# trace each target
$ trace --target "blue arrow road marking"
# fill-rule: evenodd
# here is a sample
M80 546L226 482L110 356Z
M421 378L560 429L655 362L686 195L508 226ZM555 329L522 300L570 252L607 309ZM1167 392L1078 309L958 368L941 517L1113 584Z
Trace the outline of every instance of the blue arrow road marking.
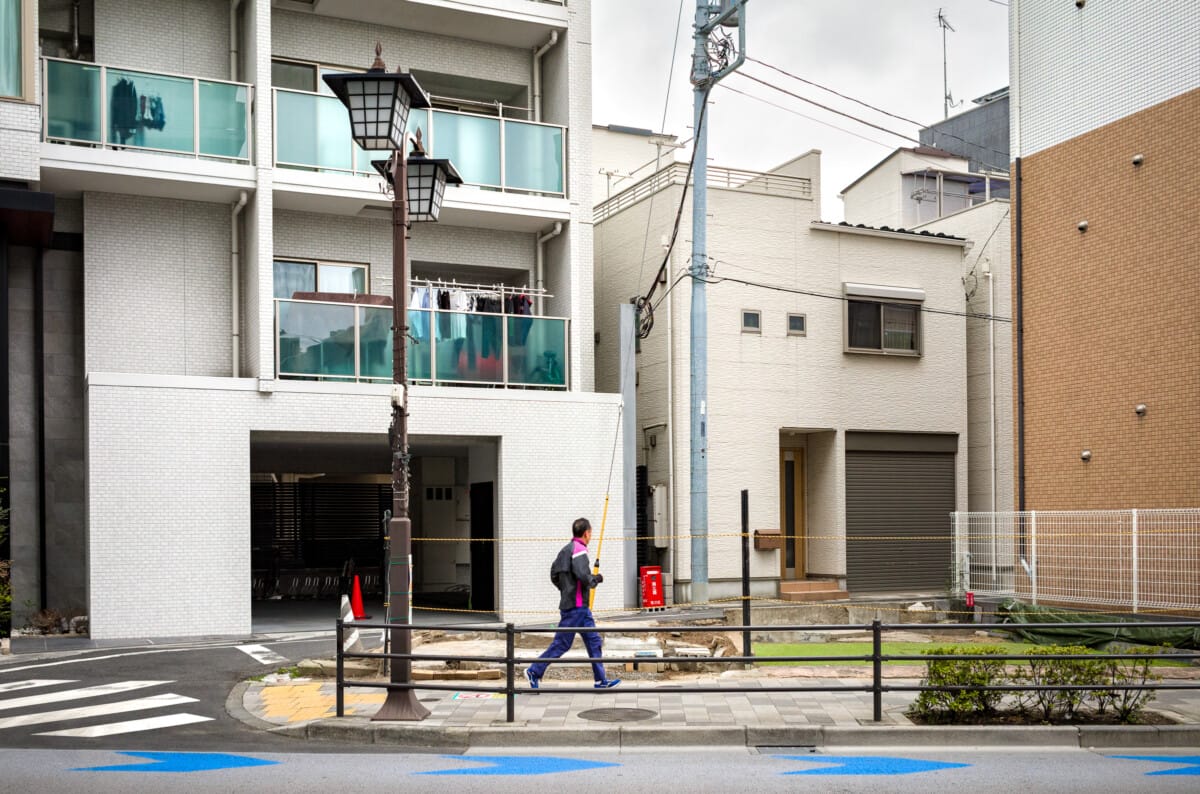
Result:
M820 768L799 770L781 773L787 775L898 775L967 767L971 764L888 757L863 756L859 757L825 756L805 755L807 756L775 756L779 759L836 765Z
M151 763L117 765L81 768L77 768L70 771L131 772L154 772L181 773L273 765L279 762L229 754L217 753L136 752L122 752L121 755L149 759Z
M1146 775L1151 776L1177 775L1194 776L1200 776L1200 756L1134 756L1119 755L1109 757L1114 758L1147 761L1181 765L1187 765L1180 768L1147 772Z
M579 771L619 766L619 764L552 757L528 756L448 756L444 758L484 763L491 766L433 771L414 773L424 775L499 775L514 776L537 775Z

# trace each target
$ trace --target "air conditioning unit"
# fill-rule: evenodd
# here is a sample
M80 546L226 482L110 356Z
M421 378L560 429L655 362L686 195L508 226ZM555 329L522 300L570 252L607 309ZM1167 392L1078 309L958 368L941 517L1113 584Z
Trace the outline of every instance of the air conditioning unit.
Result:
M667 548L670 544L671 529L669 525L669 516L667 486L663 484L652 485L651 501L652 530L655 548Z

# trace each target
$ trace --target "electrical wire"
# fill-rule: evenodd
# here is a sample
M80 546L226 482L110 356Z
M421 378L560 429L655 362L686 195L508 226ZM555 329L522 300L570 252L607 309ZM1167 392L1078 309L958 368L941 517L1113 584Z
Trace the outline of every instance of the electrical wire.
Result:
M982 145L947 131L926 126L920 122L895 114L816 82L799 76L762 60L748 57L747 60L773 70L790 78L828 92L874 111L926 130L932 130L936 136L953 139L999 156L1005 161L1002 166L989 161L985 164L998 171L1008 172L1009 168L1007 160L1011 153ZM812 100L793 94L778 86L745 73L738 73L744 76L822 108L913 142L922 146L928 145L936 148L936 144L926 144L918 139L914 139L896 131L887 129L847 113L835 110Z
M747 57L748 61L761 65L793 79L823 90L877 112L919 127L925 127L922 123L887 111L823 85L799 76L764 61L751 57Z
M707 283L716 284L723 282L728 282L793 294L798 294L841 301L848 301L853 299L849 296L827 293L814 290L810 290L773 285L755 281L728 276L705 279ZM922 305L917 308L924 313L944 315L1001 322L1011 322L1011 318L997 316L979 313L932 308Z
M865 120L853 115L836 109L788 90L782 87L743 72L735 72L734 74L742 78L747 79L800 100L818 107L829 112L839 115L875 129L919 145L922 145L920 140Z
M676 16L677 23L671 57L662 117L659 129L660 137L665 131L665 124L668 111L675 63L681 27L684 4L684 0L680 0L680 4ZM650 194L646 226L641 257L639 261L639 270L637 284L642 282L653 214L654 200L657 192Z
M686 205L688 191L699 147L693 146L681 194L680 201L675 218L671 235L662 263L649 289L644 297L638 299L637 303L639 311L645 306L650 304L659 282L666 271L680 228L683 210ZM702 132L706 116L708 101L713 83L709 83L705 88L701 101L701 107L695 133L698 137ZM640 332L641 338L646 338L653 326L652 317L648 323L643 323L643 327Z

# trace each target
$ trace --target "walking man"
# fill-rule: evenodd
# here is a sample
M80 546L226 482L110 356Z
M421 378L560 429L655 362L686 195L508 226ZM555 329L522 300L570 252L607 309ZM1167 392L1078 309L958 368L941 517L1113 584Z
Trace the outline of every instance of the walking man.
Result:
M589 605L589 595L592 588L603 581L602 575L591 573L587 550L592 533L590 522L585 518L579 518L572 523L573 540L560 550L551 568L551 579L560 591L560 628L587 628L596 626ZM535 663L526 668L525 675L531 687L536 690L549 664L548 660L561 657L573 644L577 632L558 632L548 648ZM601 656L602 644L599 633L581 631L589 658L597 659ZM592 667L596 689L605 689L617 686L621 679L606 679L603 664L593 660Z

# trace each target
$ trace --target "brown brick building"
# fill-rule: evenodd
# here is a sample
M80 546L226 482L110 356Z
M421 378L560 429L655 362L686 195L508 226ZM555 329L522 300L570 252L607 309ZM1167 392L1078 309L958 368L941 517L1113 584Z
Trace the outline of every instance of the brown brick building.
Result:
M1187 2L1168 0L1154 13L1163 23L1149 37L1111 5L1024 2L1012 4L1012 49L1014 184L1014 293L1017 509L1064 510L1200 507L1200 183L1194 175L1200 148L1200 23Z

